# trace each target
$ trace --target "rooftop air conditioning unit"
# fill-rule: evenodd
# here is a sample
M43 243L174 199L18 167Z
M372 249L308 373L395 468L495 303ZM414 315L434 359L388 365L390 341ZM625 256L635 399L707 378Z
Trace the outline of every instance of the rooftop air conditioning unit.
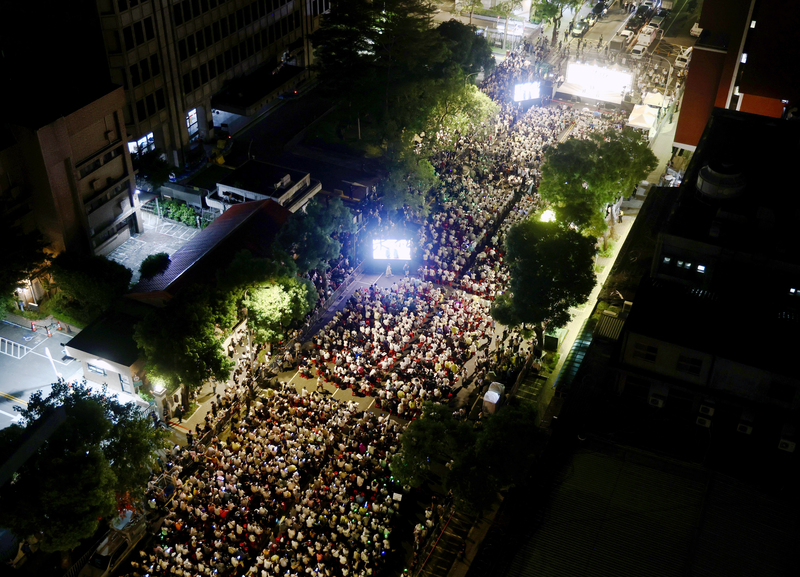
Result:
M661 408L664 406L665 399L663 397L655 395L651 395L649 398L649 405L654 407Z
M748 435L752 434L753 429L752 424L748 422L740 421L737 426L737 432Z
M795 452L796 443L793 441L788 439L782 438L779 443L778 448L783 451L791 453Z
M711 424L711 420L703 417L697 417L696 422L696 424L702 427L709 428L710 428Z
M710 417L714 415L715 410L713 406L705 405L706 404L701 404L699 410L700 414Z

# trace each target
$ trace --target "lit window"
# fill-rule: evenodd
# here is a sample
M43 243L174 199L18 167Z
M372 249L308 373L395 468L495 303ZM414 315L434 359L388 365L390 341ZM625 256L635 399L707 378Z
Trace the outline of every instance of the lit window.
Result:
M692 265L693 264L689 262L685 262L683 266L684 266L685 269L690 269Z
M106 370L91 364L87 364L87 367L89 371L100 375L105 376L106 374Z
M695 376L700 375L702 367L702 359L690 357L680 354L676 366L676 371L687 373Z
M797 289L795 288L790 288L789 291L790 295L795 296L797 295Z
M705 273L706 269L705 265L697 265L697 272L701 274Z
M197 112L196 108L189 111L186 116L186 120L188 131L190 136L195 134L198 130L198 121Z
M747 53L742 53L740 60L741 63L746 63L747 61Z
M671 263L671 257L666 256L664 257L662 262L667 265Z
M754 20L752 20L750 24L750 28L753 29L756 27L756 21Z
M657 348L643 343L637 342L634 347L633 354L633 358L642 360L648 362L654 363L656 361L658 349Z
M679 268L683 268L684 264L685 264L684 261L680 260L677 261L677 265Z

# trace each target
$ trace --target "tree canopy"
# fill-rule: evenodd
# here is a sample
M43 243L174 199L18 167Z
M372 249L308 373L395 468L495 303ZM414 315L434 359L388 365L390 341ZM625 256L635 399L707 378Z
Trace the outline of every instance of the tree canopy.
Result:
M21 409L22 423L0 431L0 446L5 460L45 420L53 416L59 407L63 407L67 419L33 453L18 470L14 478L0 489L0 525L9 528L18 536L37 535L44 551L62 551L76 547L80 540L92 536L102 518L111 516L123 505L142 496L155 461L155 451L163 446L166 433L153 427L148 417L135 406L122 404L116 398L80 385L71 386L60 382L52 384L52 391L46 396L40 391L33 393L26 408Z
M507 235L505 244L506 254L505 258L511 276L508 292L498 296L494 302L491 312L494 319L507 326L514 326L524 323L531 323L537 326L548 324L558 327L564 326L570 319L569 309L586 302L595 284L593 269L593 259L595 252L595 241L584 236L572 228L556 222L543 222L537 219L529 219L511 227Z
M560 221L573 224L589 235L598 236L606 230L605 207L621 196L628 194L635 184L648 175L657 166L657 159L644 141L631 128L620 132L612 129L603 135L595 135L588 140L570 139L547 151L542 170L542 178L538 192L544 200L552 205Z
M445 488L452 491L458 508L471 512L481 512L493 501L498 491L524 482L531 470L539 444L539 433L536 424L536 411L532 404L514 400L485 421L482 429L475 429L471 423L455 419L451 408L432 402L424 403L422 417L411 422L401 437L401 449L390 463L391 472L402 484L418 487L436 477L437 471L442 474Z
M222 332L217 331L216 324L229 329L235 320L235 298L228 292L217 292L208 287L196 286L186 290L193 298L176 297L166 307L152 310L135 326L134 337L140 350L145 354L148 376L161 378L171 389L183 383L191 390L199 387L211 377L221 380L227 379L233 367L233 361L227 357L222 347Z
M287 338L287 331L294 323L303 321L308 313L312 310L317 300L317 292L312 282L304 278L295 276L278 279L272 283L261 287L255 287L249 291L244 303L248 310L248 318L250 326L254 329L259 340L272 343L282 341Z
M449 59L450 63L455 64L467 75L476 75L483 70L486 76L495 68L495 60L490 45L485 37L477 35L475 26L464 24L458 20L452 19L439 25L433 30L444 39L445 45L449 50L451 55ZM479 5L481 0L473 0Z
M291 257L300 272L304 273L314 270L326 271L330 261L340 255L341 243L338 239L338 235L356 231L352 213L339 198L333 198L326 203L316 196L306 207L304 211L294 212L282 228L278 238L278 243Z
M142 278L151 278L166 271L169 266L170 258L168 253L161 252L147 256L140 265L139 271Z
M122 265L101 256L84 256L79 254L64 252L52 260L51 270L55 283L61 294L61 304L78 321L88 323L109 307L120 296L128 290L132 275L131 271Z
M0 211L0 246L6 247L3 259L3 265L0 269L0 298L4 299L12 296L17 288L24 286L26 280L37 274L44 267L46 260L45 248L47 244L43 236L36 230L26 232L20 222L16 220L6 211L4 206Z

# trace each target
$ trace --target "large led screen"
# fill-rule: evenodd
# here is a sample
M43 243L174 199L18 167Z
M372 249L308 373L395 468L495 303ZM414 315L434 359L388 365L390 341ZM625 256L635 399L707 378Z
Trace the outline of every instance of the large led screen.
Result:
M620 94L628 90L631 85L631 75L628 71L610 69L593 65L578 63L570 63L567 69L566 82L580 86L585 93L591 97L600 98L609 93Z
M514 91L514 101L518 102L540 98L540 86L539 82L535 82L531 83L515 84Z
M408 239L373 239L373 258L376 260L411 260L411 248Z

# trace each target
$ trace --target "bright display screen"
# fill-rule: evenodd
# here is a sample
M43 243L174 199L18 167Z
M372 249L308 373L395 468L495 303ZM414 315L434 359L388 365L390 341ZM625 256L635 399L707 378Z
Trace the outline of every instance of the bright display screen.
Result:
M514 96L513 98L516 102L540 98L540 85L537 81L532 83L515 84L514 91Z
M408 239L373 239L373 258L376 260L411 260L411 248Z
M619 94L628 90L631 85L631 75L628 71L610 69L592 65L579 63L570 63L567 69L566 82L580 86L587 95L600 98L604 94L610 93Z

